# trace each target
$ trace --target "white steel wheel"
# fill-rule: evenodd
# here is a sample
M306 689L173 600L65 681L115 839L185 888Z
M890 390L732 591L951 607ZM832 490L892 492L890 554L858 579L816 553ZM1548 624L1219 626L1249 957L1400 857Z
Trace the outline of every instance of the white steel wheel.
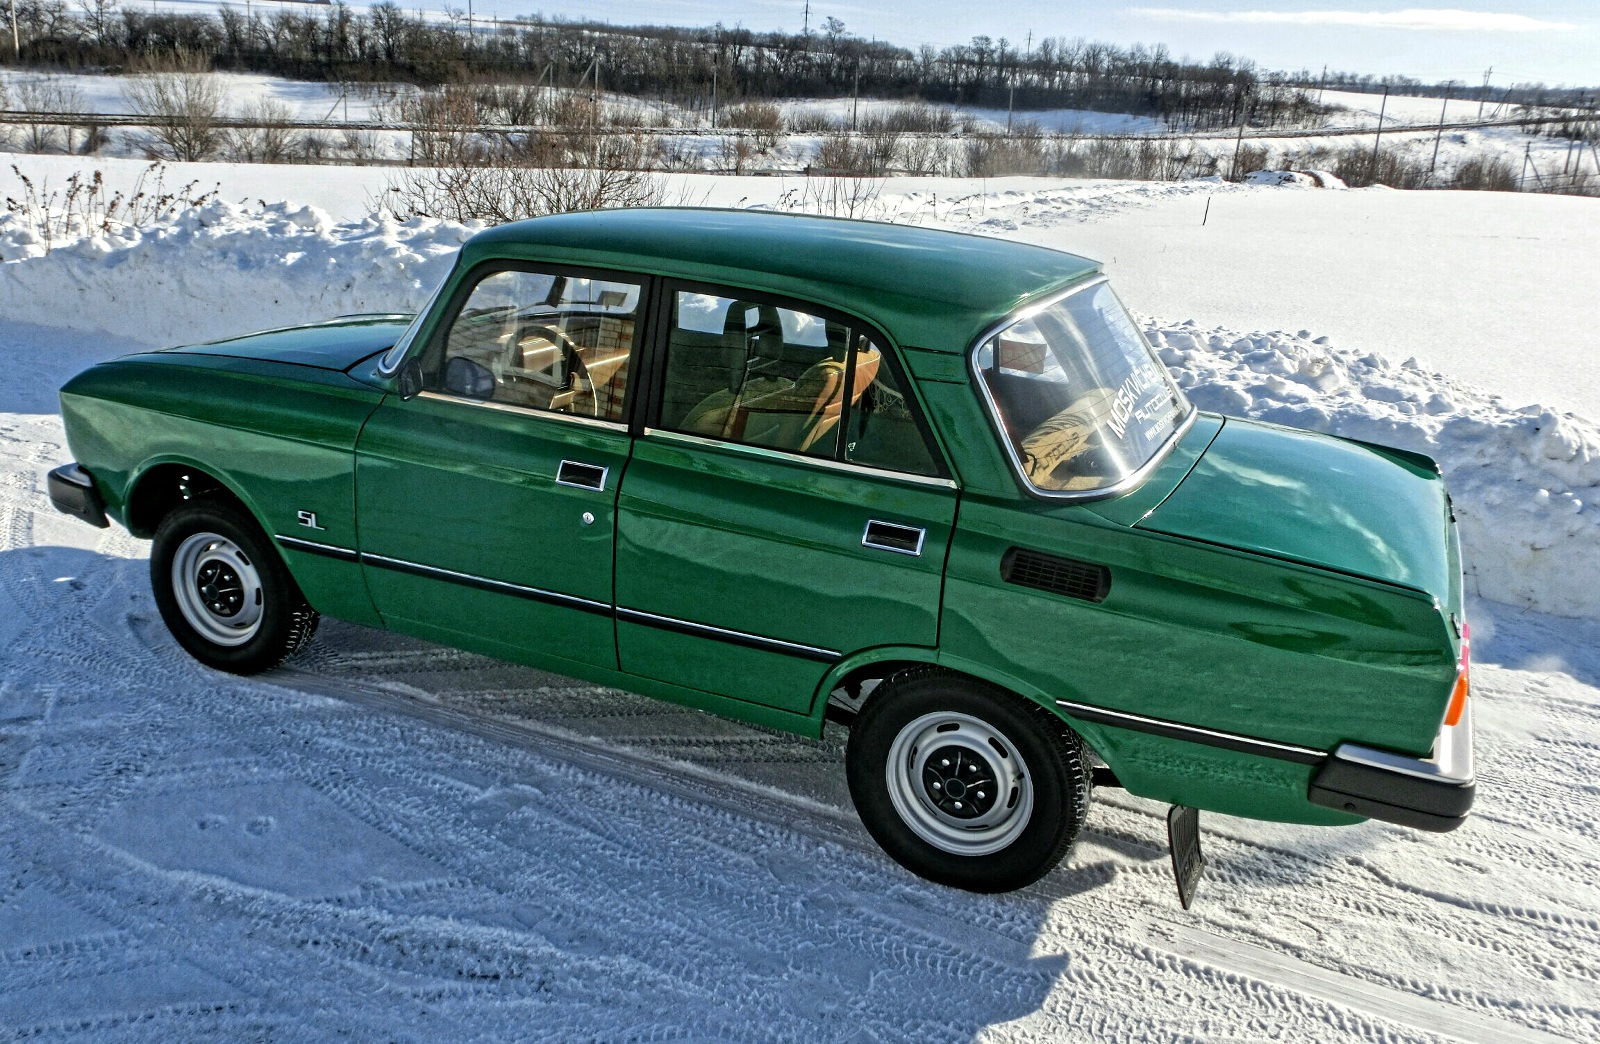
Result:
M178 608L184 619L200 636L217 645L228 647L242 646L252 640L261 628L264 608L264 593L260 574L248 555L233 541L217 533L201 531L190 535L181 542L173 555L171 569L171 588Z
M892 742L885 767L887 791L895 809L908 828L927 844L952 855L974 857L990 855L1009 847L1028 826L1034 807L1033 782L1016 744L995 727L973 715L952 711L938 711L915 718L902 727Z

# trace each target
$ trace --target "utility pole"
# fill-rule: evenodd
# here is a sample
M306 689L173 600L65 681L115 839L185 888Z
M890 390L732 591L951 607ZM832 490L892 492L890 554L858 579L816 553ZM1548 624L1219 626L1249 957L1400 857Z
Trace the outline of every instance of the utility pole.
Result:
M1007 135L1011 136L1013 124L1014 104L1015 82L1013 77L1009 85L1007 127Z
M1240 154L1242 147L1242 139L1245 128L1243 117L1241 115L1241 121L1236 142L1236 147L1233 159L1232 168L1233 180L1238 181L1238 170Z
M717 113L717 84L718 70L714 64L712 71L712 84L710 125L712 130L716 129Z
M1327 79L1327 66L1325 63L1319 83L1319 88L1317 100L1318 107L1322 105L1324 91Z
M10 16L13 39L14 51L14 57L20 58L20 42L16 10L16 0L11 0L10 5Z
M804 14L803 29L802 33L803 37L809 37L809 0L804 5Z
M1379 149L1381 142L1381 135L1390 88L1385 86L1381 106L1369 176L1375 181L1378 167Z
M852 132L857 130L858 109L859 97L859 62L854 68L853 79L852 106L852 113L851 128Z
M1483 85L1480 91L1480 103L1478 115L1478 121L1482 122L1484 114L1484 105L1492 71L1492 66L1485 71Z
M1442 136L1442 131L1444 126L1450 93L1453 82L1447 82L1444 101L1441 110L1440 120L1436 138L1435 146L1430 164L1429 176L1430 184L1434 174Z

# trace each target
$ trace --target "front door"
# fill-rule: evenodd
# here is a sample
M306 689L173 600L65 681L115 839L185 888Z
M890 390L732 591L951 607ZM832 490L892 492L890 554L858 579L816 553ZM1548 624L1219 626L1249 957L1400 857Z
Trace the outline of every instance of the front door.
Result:
M955 485L942 472L895 361L865 325L765 299L673 288L654 424L637 440L618 504L617 633L622 670L797 713L809 712L814 690L831 665L852 651L880 645L936 646L943 568L957 504Z
M501 656L559 666L562 660L616 668L612 599L616 496L631 444L626 422L628 378L642 315L642 281L501 262L474 274L456 297L453 316L422 351L423 392L410 400L388 396L368 421L358 445L356 475L360 551L369 589L378 611L391 627Z

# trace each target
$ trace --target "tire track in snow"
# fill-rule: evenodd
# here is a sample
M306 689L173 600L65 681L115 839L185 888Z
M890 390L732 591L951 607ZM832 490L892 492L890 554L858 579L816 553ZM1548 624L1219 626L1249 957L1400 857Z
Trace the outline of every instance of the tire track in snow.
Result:
M705 769L590 740L540 724L510 722L464 712L414 696L286 666L257 680L326 696L374 709L421 719L439 727L514 746L701 805L709 805L741 817L754 818L823 842L877 854L876 847L853 815L820 802ZM1195 961L1274 987L1294 991L1416 1029L1485 1044L1557 1044L1566 1038L1325 969L1259 945L1220 936L1167 917L1135 921L1145 942L1179 959Z

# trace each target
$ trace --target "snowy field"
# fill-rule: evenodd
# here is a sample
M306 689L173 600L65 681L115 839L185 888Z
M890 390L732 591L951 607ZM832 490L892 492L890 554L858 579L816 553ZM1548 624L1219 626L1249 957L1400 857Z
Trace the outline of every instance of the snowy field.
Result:
M1413 447L1441 458L1456 496L1471 573L1480 795L1472 820L1444 837L1374 823L1335 831L1205 816L1208 876L1193 912L1177 907L1156 804L1100 790L1081 842L1061 869L1019 894L979 898L914 880L875 850L856 821L843 787L841 731L808 742L349 625L327 624L309 654L249 682L200 669L165 634L147 589L145 544L56 515L44 494L44 472L67 459L53 389L85 364L144 346L356 311L414 307L471 228L366 217L346 172L204 170L293 204L217 204L158 229L43 249L0 217L0 719L0 1029L27 1036L127 1039L532 1039L1546 1041L1600 1037L1600 790L1600 428L1600 398L1582 332L1592 327L1600 206L1593 200L1176 184L914 181L886 185L876 215L1040 242L1103 257L1166 362L1202 406ZM795 179L687 179L675 188L714 205L772 206Z

